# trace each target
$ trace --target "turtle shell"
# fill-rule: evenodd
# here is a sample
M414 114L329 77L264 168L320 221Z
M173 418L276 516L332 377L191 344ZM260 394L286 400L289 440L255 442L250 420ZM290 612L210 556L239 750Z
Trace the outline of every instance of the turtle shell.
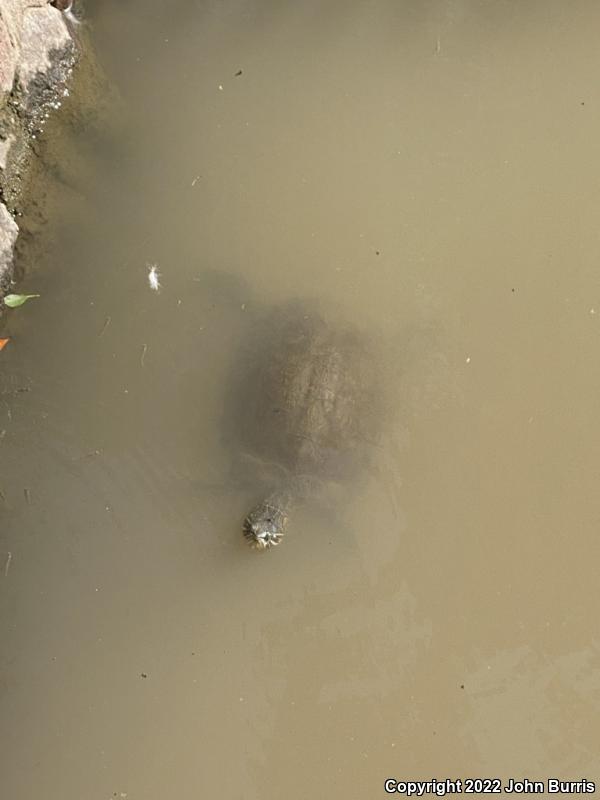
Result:
M366 446L375 439L378 416L378 383L375 359L366 339L353 329L329 327L316 313L292 317L277 327L277 334L257 359L248 381L244 417L245 445L256 455L283 467L293 475L317 476L337 479L356 469L363 462Z

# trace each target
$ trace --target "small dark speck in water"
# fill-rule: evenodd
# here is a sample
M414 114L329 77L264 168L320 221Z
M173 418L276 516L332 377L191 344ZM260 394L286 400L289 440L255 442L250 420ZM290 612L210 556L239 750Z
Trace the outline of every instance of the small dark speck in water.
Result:
M239 70L235 73L235 77L241 76L243 74L241 69Z
M141 677L145 679L148 677L147 673L141 673Z

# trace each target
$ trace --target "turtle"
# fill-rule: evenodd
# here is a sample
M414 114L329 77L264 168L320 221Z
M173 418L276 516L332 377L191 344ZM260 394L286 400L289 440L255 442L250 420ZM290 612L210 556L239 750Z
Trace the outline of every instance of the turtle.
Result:
M307 313L305 308L296 306L272 315L263 332L268 331L268 342L255 348L246 365L240 391L243 397L238 415L242 446L254 467L270 474L270 487L245 516L242 528L246 542L258 550L268 550L281 543L292 511L298 503L312 496L326 482L342 483L359 473L367 462L372 445L378 434L378 402L381 395L377 364L371 342L361 331L348 324L331 324L318 312Z

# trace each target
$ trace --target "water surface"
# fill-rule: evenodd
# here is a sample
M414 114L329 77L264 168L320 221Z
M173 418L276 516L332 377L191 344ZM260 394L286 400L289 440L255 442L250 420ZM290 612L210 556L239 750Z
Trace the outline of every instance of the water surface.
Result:
M358 3L178 2L164 6L108 1L91 10L86 24L122 104L106 137L81 125L57 143L53 174L59 200L47 209L48 223L20 252L29 273L22 287L43 296L4 318L0 415L2 459L1 603L3 794L16 800L81 798L361 798L383 796L383 780L486 776L598 780L599 639L596 625L599 499L598 434L600 303L597 168L600 137L598 10L595 3L379 2ZM377 458L343 506L302 508L284 545L261 557L245 549L239 528L253 489L229 481L235 451L221 425L231 370L252 324L264 311L303 297L317 301L332 325L347 321L377 339L396 413L384 431ZM148 264L159 265L161 291L148 287Z

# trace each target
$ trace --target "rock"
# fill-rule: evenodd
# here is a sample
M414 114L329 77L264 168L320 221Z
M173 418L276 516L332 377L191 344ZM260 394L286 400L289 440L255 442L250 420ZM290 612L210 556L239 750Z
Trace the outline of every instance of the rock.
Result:
M5 170L7 166L7 159L9 151L11 147L15 140L15 138L11 133L7 133L3 139L0 133L0 170Z
M41 8L28 8L23 16L20 46L20 58L16 73L16 84L13 90L15 102L20 112L26 116L28 126L33 134L43 129L43 122L52 109L60 107L60 99L69 79L75 59L75 46L61 13L52 6L47 5Z
M17 61L17 50L10 32L8 21L3 12L2 6L0 6L0 109L4 103L6 97L12 88L16 71Z
M42 132L45 122L53 110L59 107L76 59L76 46L62 13L46 0L0 0L0 299L11 281L13 260L12 253L18 232L18 228L9 210L15 214L24 182L33 157L31 142Z
M0 204L0 292L3 296L6 292L9 286L12 275L13 255L13 250L18 233L18 228L12 217L3 204Z

